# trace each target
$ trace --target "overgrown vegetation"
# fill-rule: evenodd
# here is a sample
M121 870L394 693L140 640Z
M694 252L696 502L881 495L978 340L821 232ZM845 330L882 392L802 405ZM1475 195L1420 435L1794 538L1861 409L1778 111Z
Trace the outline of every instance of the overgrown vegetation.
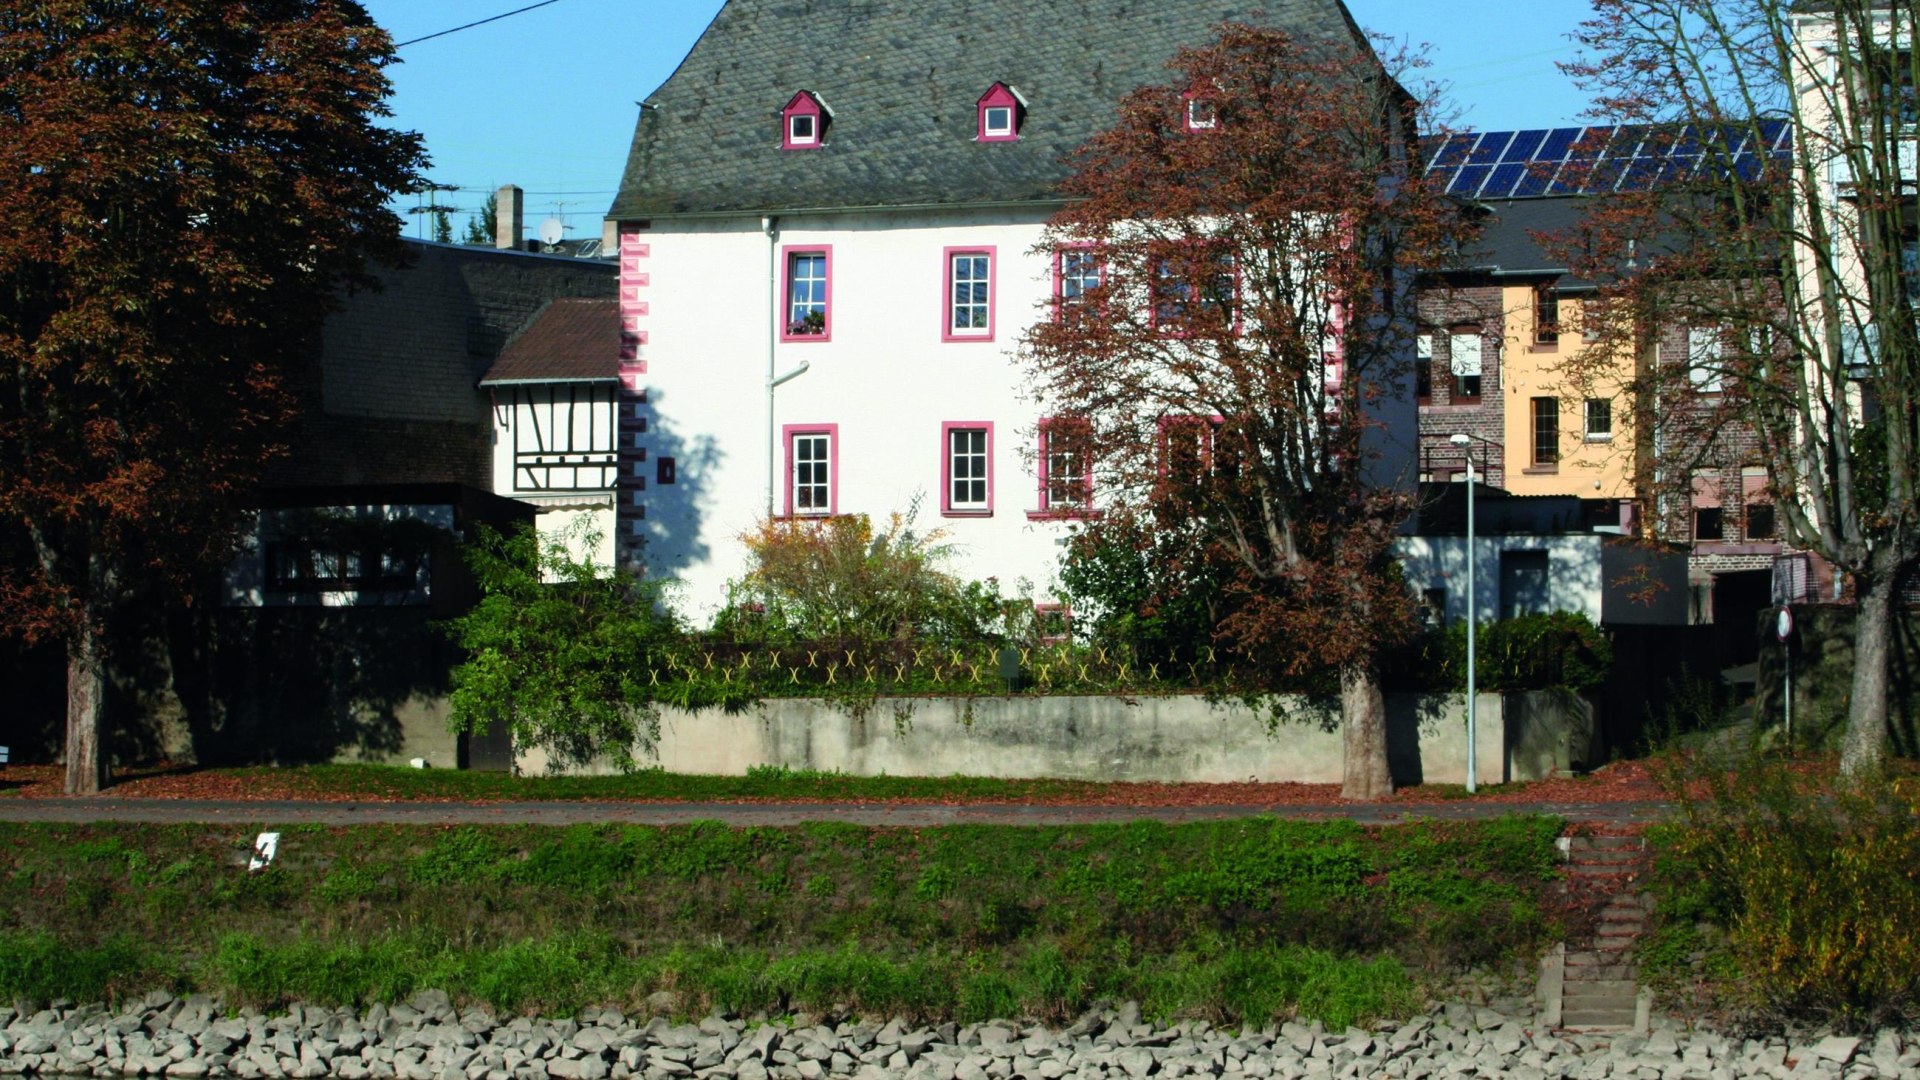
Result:
M483 598L470 612L450 622L449 631L468 656L453 672L449 726L477 734L498 723L507 726L517 747L541 747L558 762L584 762L599 758L630 768L635 766L634 751L651 745L657 736L659 688L646 680L649 658L684 635L671 614L659 602L657 586L572 553L572 543L592 552L600 538L587 532L543 537L529 525L505 536L483 527L466 555Z
M1664 781L1682 816L1649 834L1657 854L1652 885L1658 899L1657 925L1642 947L1643 972L1670 993L1689 993L1764 1022L1809 1018L1852 1026L1867 1026L1913 1013L1920 1001L1920 833L1920 783L1913 777L1874 777L1835 782L1791 761L1745 752L1672 754L1666 762Z
M1558 822L1540 817L1478 823L1431 823L1384 829L1271 820L1046 828L960 827L893 831L827 823L787 829L689 827L295 827L284 832L275 866L251 875L243 868L253 830L139 826L3 826L0 839L0 996L93 1000L163 986L219 991L236 1002L370 1003L433 986L506 1010L565 1012L598 1002L635 1008L656 990L674 991L683 1010L783 1011L844 1006L927 1018L1068 1017L1100 998L1138 998L1154 1013L1253 1021L1300 1012L1337 1025L1418 1007L1421 984L1468 967L1524 964L1559 928L1547 898Z

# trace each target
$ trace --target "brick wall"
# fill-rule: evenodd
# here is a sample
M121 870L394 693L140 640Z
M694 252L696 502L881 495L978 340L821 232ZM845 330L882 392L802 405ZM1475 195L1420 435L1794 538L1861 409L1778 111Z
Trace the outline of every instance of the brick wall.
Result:
M1418 304L1421 334L1432 334L1431 393L1419 402L1420 472L1442 481L1464 470L1466 452L1448 442L1453 433L1465 432L1495 444L1475 443L1474 461L1488 483L1501 487L1506 476L1501 453L1493 447L1503 444L1504 396L1501 391L1502 343L1506 333L1501 287L1489 279L1476 278L1422 284ZM1461 402L1455 398L1450 336L1462 328L1478 325L1482 338L1481 394L1477 403Z
M507 341L549 300L560 297L613 297L617 270L611 262L559 258L491 249L413 243L414 264L406 268L379 270L382 289L347 296L342 310L327 320L308 365L292 379L301 412L287 435L291 452L269 471L268 483L278 486L451 481L485 489L491 486L489 397L475 385Z

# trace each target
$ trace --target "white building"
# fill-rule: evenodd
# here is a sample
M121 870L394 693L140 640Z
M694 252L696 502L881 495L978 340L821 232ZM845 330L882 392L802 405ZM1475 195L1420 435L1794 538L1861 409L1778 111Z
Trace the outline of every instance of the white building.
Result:
M612 564L618 451L618 369L606 347L618 335L619 309L614 299L562 298L547 303L507 344L479 383L491 404L493 492L538 506L537 528L546 536L568 535L576 557Z
M876 523L918 504L917 529L945 528L963 576L1031 581L1043 599L1072 522L1100 504L1087 463L1029 401L1016 357L1020 335L1085 268L1036 248L1069 169L1062 158L1112 122L1127 91L1170 78L1164 66L1179 46L1206 44L1221 21L1251 13L1223 0L1169 6L1112 0L1018 6L991 0L961 6L867 5L835 0L800 8L764 0L734 0L726 5L671 78L643 103L625 177L609 216L619 224L621 334L620 558L679 581L687 610L710 614L745 567L740 537L764 515L868 514ZM1301 37L1363 42L1340 0L1276 0L1266 17Z

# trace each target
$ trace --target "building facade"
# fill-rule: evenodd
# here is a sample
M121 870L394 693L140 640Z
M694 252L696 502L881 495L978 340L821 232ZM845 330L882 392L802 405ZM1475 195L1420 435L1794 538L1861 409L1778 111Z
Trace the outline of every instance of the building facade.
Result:
M1071 253L1037 250L1068 169L1062 158L1117 118L1119 100L1132 88L1169 79L1164 66L1180 46L1206 44L1220 21L1249 14L1223 2L1164 7L1100 0L1033 11L995 2L958 9L818 5L805 16L768 0L735 0L724 8L672 77L642 105L626 174L611 212L620 238L619 558L679 583L681 603L694 614L712 614L746 566L741 538L766 517L915 514L915 531L942 530L961 576L1027 582L1044 601L1069 529L1100 505L1091 467L1031 401L1017 357L1023 331L1087 280ZM1351 43L1364 41L1338 0L1294 0L1267 6L1267 19L1299 36Z

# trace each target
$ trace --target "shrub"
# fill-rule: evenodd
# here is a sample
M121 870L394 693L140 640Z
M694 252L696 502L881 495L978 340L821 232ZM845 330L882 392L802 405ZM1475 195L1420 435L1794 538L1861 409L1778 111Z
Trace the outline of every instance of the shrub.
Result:
M980 638L999 613L998 593L987 585L961 582L944 568L951 554L939 529L922 535L913 529L917 505L890 517L886 529L877 532L866 515L843 515L818 519L766 519L744 537L751 564L745 579L734 586L732 602L715 626L720 633L778 641L970 642Z
M1651 974L1670 987L1684 978L1700 980L1727 1004L1771 1018L1812 1017L1851 1026L1882 1022L1920 1003L1920 861L1920 789L1910 780L1844 781L1829 791L1786 763L1744 753L1737 757L1676 754L1666 771L1667 788L1682 810L1681 819L1650 834L1657 852L1652 885L1658 899L1657 924L1646 949Z
M1613 662L1611 645L1602 631L1582 613L1556 611L1481 622L1478 630L1475 663L1477 688L1482 691L1555 690L1582 693L1596 689L1607 681ZM1466 678L1466 623L1457 621L1421 637L1405 662L1388 665L1389 669L1418 674L1423 689L1464 690Z
M658 714L652 686L644 676L648 656L681 636L675 617L662 605L658 585L572 555L570 542L590 551L598 547L598 536L585 529L544 538L529 526L504 536L483 527L466 552L483 597L472 611L448 623L448 630L468 656L454 671L448 723L452 730L479 733L499 723L507 726L517 747L536 746L547 750L556 763L606 759L623 768L635 768L634 749L651 746L658 734Z

